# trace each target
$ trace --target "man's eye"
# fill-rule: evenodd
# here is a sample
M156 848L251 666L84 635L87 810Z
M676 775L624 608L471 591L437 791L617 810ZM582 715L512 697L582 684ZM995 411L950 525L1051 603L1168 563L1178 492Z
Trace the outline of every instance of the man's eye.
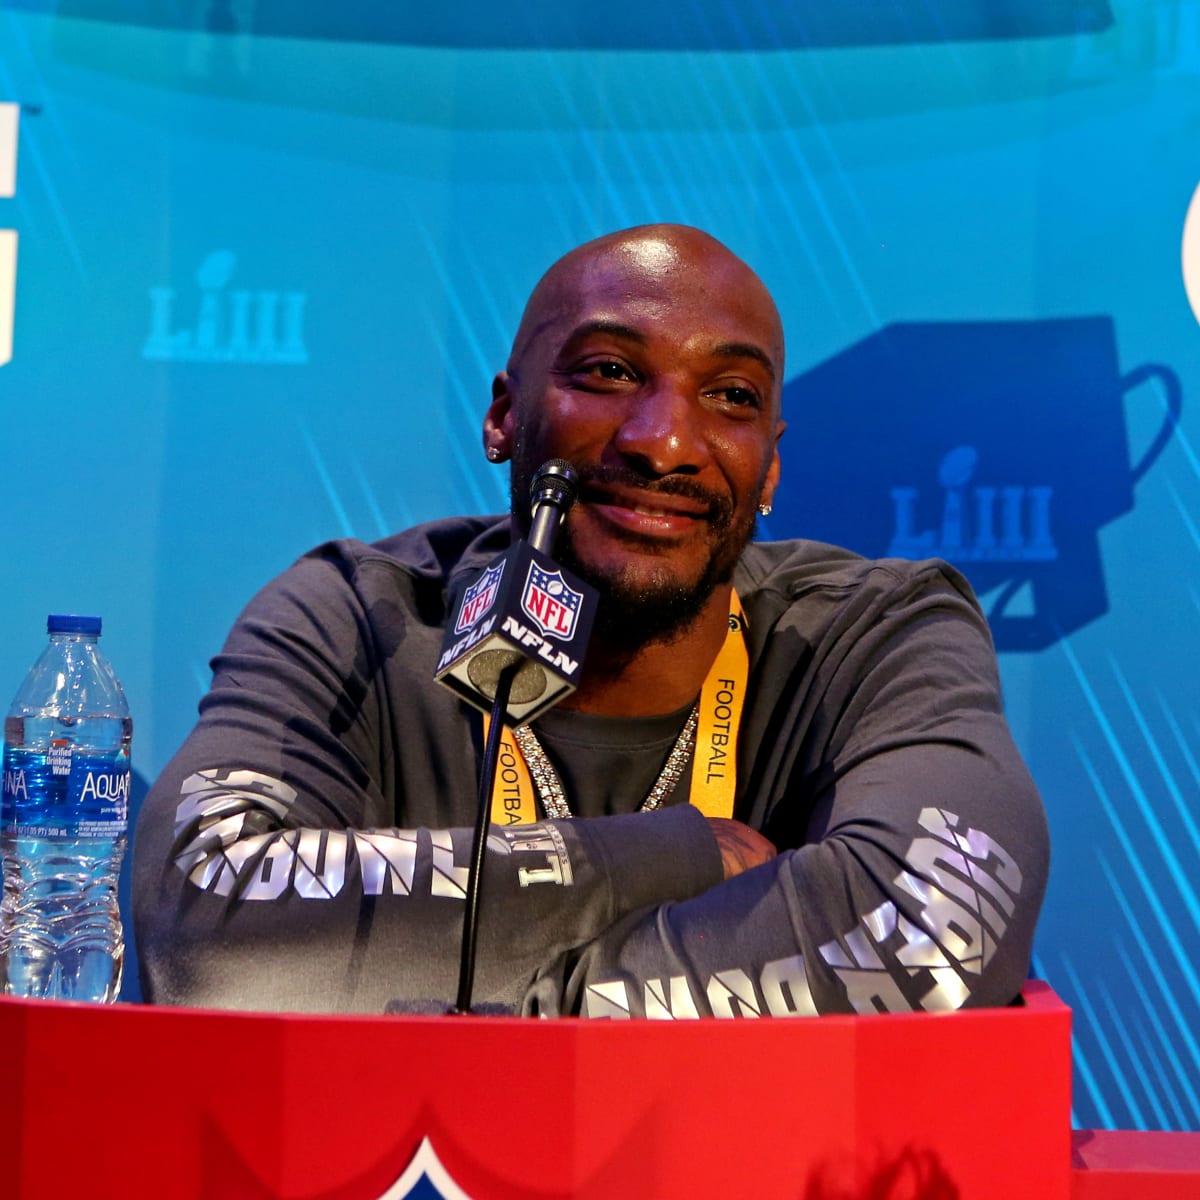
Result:
M737 408L757 409L760 405L760 399L758 395L753 389L736 386L731 386L715 389L712 394L730 407Z
M597 375L606 380L627 380L632 378L631 372L624 364L614 361L603 361L591 364L586 368L586 372Z
M597 360L578 364L555 373L567 380L578 386L584 387L613 382L622 383L636 381L636 376L630 367L618 360Z

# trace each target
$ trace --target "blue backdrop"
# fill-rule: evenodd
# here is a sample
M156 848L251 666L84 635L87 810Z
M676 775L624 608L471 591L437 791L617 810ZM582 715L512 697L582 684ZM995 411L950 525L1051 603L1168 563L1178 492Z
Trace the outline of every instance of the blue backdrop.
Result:
M823 536L871 554L945 555L971 576L993 621L1013 727L1048 803L1055 857L1036 965L1076 1011L1076 1118L1082 1125L1195 1129L1200 1121L1200 574L1200 200L1200 4L1193 0L894 0L884 5L561 2L534 19L474 0L419 6L267 0L0 0L0 477L4 587L0 592L0 692L11 694L40 648L48 610L97 612L135 714L135 765L152 778L189 729L214 651L248 595L311 544L339 535L373 538L425 517L503 507L506 477L482 459L478 424L526 295L542 268L571 245L611 228L663 218L704 226L757 267L778 299L789 334L785 474L769 536Z

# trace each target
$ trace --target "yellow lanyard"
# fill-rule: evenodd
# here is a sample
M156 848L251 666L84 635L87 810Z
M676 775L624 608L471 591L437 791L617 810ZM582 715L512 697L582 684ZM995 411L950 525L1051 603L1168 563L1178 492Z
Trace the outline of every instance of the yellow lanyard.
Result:
M702 687L689 799L705 816L726 817L732 816L736 783L736 752L740 721L744 707L749 670L745 617L735 590L731 594L728 633ZM538 821L536 795L529 769L509 727L505 726L501 736L498 768L492 794L491 822L503 825L530 824ZM486 740L490 718L484 714L484 736Z

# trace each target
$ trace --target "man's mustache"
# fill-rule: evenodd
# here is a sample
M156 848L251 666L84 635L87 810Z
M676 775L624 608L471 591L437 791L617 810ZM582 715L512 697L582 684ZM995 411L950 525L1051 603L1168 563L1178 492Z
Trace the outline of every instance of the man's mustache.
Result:
M580 498L587 500L589 492L596 486L608 486L641 491L649 496L658 495L683 497L704 505L708 510L707 520L718 525L728 522L732 518L734 505L729 496L717 493L684 476L673 475L657 479L650 479L634 470L617 466L582 466L575 464L579 482Z

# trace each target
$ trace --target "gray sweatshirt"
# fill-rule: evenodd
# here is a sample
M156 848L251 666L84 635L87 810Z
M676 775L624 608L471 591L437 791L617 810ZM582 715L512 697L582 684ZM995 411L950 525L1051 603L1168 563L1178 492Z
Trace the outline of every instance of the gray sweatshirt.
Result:
M1003 717L996 664L986 623L965 581L943 562L869 561L825 544L795 541L749 545L734 577L749 624L750 679L738 746L735 815L778 845L779 858L724 882L717 844L681 781L669 806L638 813L687 713L636 721L553 710L534 725L563 778L576 818L502 829L489 836L475 998L486 1009L544 1015L714 1017L945 1009L1010 1003L1023 983L1049 864L1043 808ZM343 540L314 549L252 599L216 660L198 724L149 794L135 835L135 919L145 997L159 1003L301 1011L438 1011L455 996L465 879L482 746L481 715L433 681L450 600L509 544L507 517L435 521L371 545Z

